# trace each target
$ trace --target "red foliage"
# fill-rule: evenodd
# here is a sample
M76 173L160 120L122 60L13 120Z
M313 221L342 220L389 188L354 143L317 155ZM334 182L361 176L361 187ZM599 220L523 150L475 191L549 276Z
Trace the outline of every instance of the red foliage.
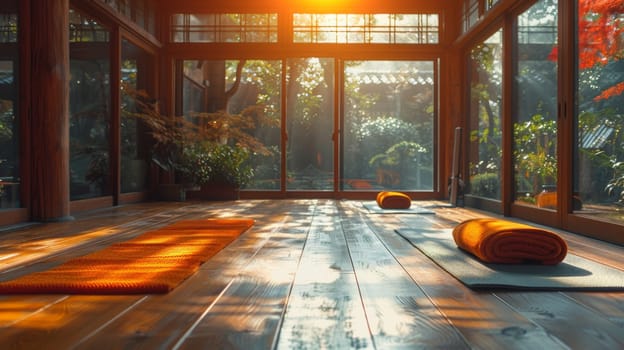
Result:
M621 82L617 84L604 90L601 94L595 97L594 100L595 101L605 100L611 97L621 95L624 91L624 82Z
M623 52L624 21L621 15L624 11L624 0L578 0L578 41L579 69L583 70L606 64L611 60L618 60L624 58ZM608 88L594 98L594 101L605 100L624 93L624 81ZM552 61L556 61L558 57L558 47L555 46L547 58Z
M591 68L597 65L603 65L607 64L609 60L617 56L620 46L618 40L624 32L624 26L618 15L624 11L624 0L581 0L579 3L579 28L578 32L579 44L579 69L586 69Z
M597 65L606 65L610 59L619 59L618 52L621 51L621 44L620 39L624 33L624 23L620 14L624 12L624 0L579 0L578 14L579 18L578 31L579 69L586 69L591 68ZM556 62L558 55L558 50L555 46L547 58Z
M615 14L619 12L621 13L624 9L624 1L620 0L584 0L587 4L591 4L591 8L593 12L600 13L604 13Z

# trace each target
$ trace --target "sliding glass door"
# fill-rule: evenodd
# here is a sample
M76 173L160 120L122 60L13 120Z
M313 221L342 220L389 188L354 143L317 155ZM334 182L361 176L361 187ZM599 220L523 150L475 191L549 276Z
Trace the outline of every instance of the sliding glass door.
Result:
M70 192L72 200L92 198L111 194L110 143L111 104L110 94L111 90L110 83L110 31L94 19L73 10L70 13L70 65L71 75L69 83L70 92Z
M147 146L149 136L145 126L139 119L133 117L133 113L142 112L133 99L125 93L125 89L143 91L150 95L146 90L154 83L150 79L150 74L153 70L153 56L124 38L122 45L121 78L122 82L121 107L121 121L120 126L121 144L120 149L121 153L120 184L122 193L147 191L148 185L148 170L151 163ZM152 101L145 101L152 104Z
M178 65L182 79L179 87L181 108L187 120L192 121L199 117L208 118L217 125L229 124L223 134L231 137L213 141L235 143L233 124L225 121L237 116L252 116L259 123L239 130L256 140L250 164L254 169L254 179L243 189L251 191L310 192L368 192L388 190L435 192L435 172L436 96L437 65L435 60L354 60L340 61L335 58L301 57L282 60L187 60Z
M471 48L469 59L469 81L470 85L469 116L467 136L468 140L468 193L475 197L496 200L501 200L502 179L501 175L502 159L502 101L503 87L502 83L503 61L502 28L484 40Z
M618 224L624 224L624 130L624 47L621 42L624 35L624 14L620 1L606 2L599 2L588 0L579 0L577 4L576 39L576 97L574 121L573 189L574 213L596 220Z
M217 144L240 145L250 150L249 164L254 170L253 178L243 189L276 191L280 189L281 179L281 104L282 62L278 60L185 60L179 65L182 85L177 87L181 97L181 111L187 121L201 124L207 131L203 133L207 141Z
M19 208L21 204L20 198L21 194L20 155L20 129L20 120L18 112L18 77L18 64L19 60L18 45L18 26L17 1L10 0L0 6L0 210L5 209Z
M558 201L557 188L557 174L558 164L557 159L558 67L557 61L552 57L557 48L558 25L557 20L557 0L540 0L517 17L513 61L514 70L512 107L513 111L513 152L514 186L513 194L515 203L545 209L556 210Z
M435 103L435 65L433 61L345 61L344 66L344 110L342 158L342 189L346 191L378 190L432 191L434 187L434 137L436 108Z
M286 110L286 166L286 189L290 191L334 191L334 107L335 71L334 60L330 58L312 58L294 58L287 60L287 72L286 83L287 89Z

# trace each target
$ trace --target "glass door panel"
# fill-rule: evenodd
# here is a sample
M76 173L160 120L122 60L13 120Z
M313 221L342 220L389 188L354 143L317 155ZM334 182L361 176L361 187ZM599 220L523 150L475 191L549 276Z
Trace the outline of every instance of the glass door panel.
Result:
M182 111L186 120L201 125L199 137L208 142L243 147L250 151L250 156L247 162L254 170L251 181L241 189L248 190L280 190L281 164L281 135L280 131L281 119L281 77L282 63L278 60L186 60L181 63L182 84L179 88L181 92Z
M334 191L334 144L333 140L334 126L334 58L295 58L287 60L287 75L286 79L287 93L286 129L287 133L286 189L292 191L299 190L322 191Z
M109 42L110 32L95 20L72 10L70 14L70 126L70 195L72 200L91 198L111 194L111 180L109 162L110 146L109 142L110 136L109 128L111 116L110 97L110 47Z
M0 209L17 208L21 206L20 196L21 188L20 163L20 130L19 126L20 122L18 111L18 63L19 59L18 38L18 27L17 0L4 1L0 17Z
M241 72L240 85L236 92L231 98L227 107L230 114L237 115L247 115L251 117L252 125L243 130L255 143L249 161L254 173L250 183L242 188L246 190L280 190L281 162L281 135L280 131L281 119L281 75L282 65L280 60L246 60ZM226 84L228 88L234 85L236 80L236 66L233 61L227 61L226 70Z
M145 52L126 40L122 40L122 49L121 76L122 80L121 123L121 189L122 193L143 191L147 189L147 172L149 164L148 157L146 130L138 118L133 117L132 113L141 112L137 107L133 99L123 92L123 88L145 91L147 84L147 79L150 56ZM145 101L149 104L154 101Z
M344 115L342 157L342 178L341 189L347 191L409 190L414 191L433 191L434 165L435 78L433 61L346 61L344 65Z
M469 65L470 69L469 80L470 86L468 146L469 175L467 192L473 196L500 200L501 196L502 116L502 28L484 41L473 47L470 53Z
M552 59L552 53L557 49L557 0L541 0L517 17L517 30L513 61L514 67L514 96L512 100L513 118L515 190L514 193L516 202L541 208L556 209L557 203L557 116L558 92L557 61Z
M17 111L17 99L18 95L15 70L16 66L13 60L3 60L0 56L0 209L20 207L19 135L19 121Z
M575 124L574 169L574 195L573 199L575 212L588 215L592 218L624 225L624 215L622 209L624 205L624 59L624 46L621 41L624 36L624 14L620 1L605 3L587 0L579 0L578 4L577 39L577 80Z

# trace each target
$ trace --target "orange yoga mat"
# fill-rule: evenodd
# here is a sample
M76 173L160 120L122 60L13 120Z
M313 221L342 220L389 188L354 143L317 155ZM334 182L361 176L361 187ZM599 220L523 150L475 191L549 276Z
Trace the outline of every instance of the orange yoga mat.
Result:
M478 218L464 221L455 227L453 231L453 237L457 246L474 255L483 261L491 263L535 263L549 265L557 264L563 260L567 253L567 244L560 236L553 232L543 229L510 221L492 218Z
M376 201L379 207L383 209L409 209L411 205L411 198L407 195L401 192L391 191L382 191L377 194Z
M55 268L23 276L16 279L0 283L0 294L145 294L169 292L198 269L200 265L216 254L254 224L254 219L222 219L184 220L156 230L147 232L133 239L112 245L102 250L69 261Z

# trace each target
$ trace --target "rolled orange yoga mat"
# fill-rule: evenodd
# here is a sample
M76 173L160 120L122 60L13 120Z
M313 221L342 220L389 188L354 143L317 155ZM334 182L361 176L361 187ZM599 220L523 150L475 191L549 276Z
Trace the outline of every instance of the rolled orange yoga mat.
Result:
M411 206L411 198L407 195L403 193L399 192L391 191L383 191L378 193L376 200L380 208L385 209L409 209Z
M479 218L467 220L457 225L453 231L453 237L458 247L474 255L482 261L490 263L504 263L509 264L532 263L551 265L559 263L564 259L567 253L567 244L560 236L551 231L515 222L492 218Z

